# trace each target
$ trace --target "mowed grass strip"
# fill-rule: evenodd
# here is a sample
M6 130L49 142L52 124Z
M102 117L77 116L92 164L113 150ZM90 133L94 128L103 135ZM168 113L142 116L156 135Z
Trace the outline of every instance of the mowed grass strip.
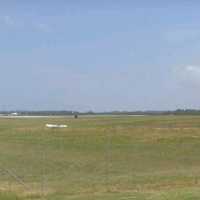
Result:
M196 116L106 116L102 117L82 117L78 119L69 118L11 119L0 119L0 200L12 199L22 200L29 199L68 200L72 199L83 200L89 199L94 200L103 199L107 200L118 199L139 199L156 200L161 199L179 200L200 199L200 158L199 154L200 150L200 117ZM49 129L45 128L45 123L52 123L67 124L69 127L65 129Z

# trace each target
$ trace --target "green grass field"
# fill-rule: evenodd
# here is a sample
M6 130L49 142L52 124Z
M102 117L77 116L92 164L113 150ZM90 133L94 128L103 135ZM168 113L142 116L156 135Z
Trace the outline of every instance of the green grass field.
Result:
M176 116L158 116L154 117L150 116L137 117L123 116L119 117L105 116L103 117L82 117L76 120L71 118L11 119L0 119L0 200L40 200L44 199L51 200L135 200L200 200L200 117L188 116L174 117ZM55 123L68 124L70 128L62 129L49 129L45 128L45 123Z

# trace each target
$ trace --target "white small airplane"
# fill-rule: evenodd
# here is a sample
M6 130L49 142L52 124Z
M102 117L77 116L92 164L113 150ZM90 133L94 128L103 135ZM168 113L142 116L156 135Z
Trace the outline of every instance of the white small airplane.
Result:
M16 116L19 114L17 112L14 112L9 115Z
M49 128L67 128L69 126L65 125L60 124L62 125L54 124L46 124L46 127Z

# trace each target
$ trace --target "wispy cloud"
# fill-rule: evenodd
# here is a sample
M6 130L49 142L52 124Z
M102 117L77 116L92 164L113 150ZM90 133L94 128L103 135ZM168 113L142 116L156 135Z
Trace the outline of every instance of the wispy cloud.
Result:
M200 66L194 65L188 65L186 66L177 68L176 71L176 76L177 80L185 86L186 85L192 86L193 87L198 86L199 88L200 84Z
M32 18L26 18L24 17L22 18L18 16L19 17L14 17L10 15L3 15L5 16L0 16L0 23L4 25L4 29L6 25L6 27L10 27L19 29L32 30L42 32L50 32L51 30L51 28L49 24L43 21L38 19L36 20Z
M200 66L188 65L190 66L186 66L185 68L186 72L190 74L190 75L197 76L198 76L199 79L200 77Z
M1 17L1 21L6 25L9 26L11 26L15 25L15 21L14 20L11 16L7 15Z
M200 38L200 29L198 28L191 28L185 27L187 28L179 28L171 30L165 31L164 36L164 38L167 42L175 44L177 43L181 43L189 41L191 42L192 41Z
M35 23L35 28L43 32L50 32L51 29L49 25L45 23Z
M8 25L13 25L14 23L14 21L11 16L4 16L4 22Z

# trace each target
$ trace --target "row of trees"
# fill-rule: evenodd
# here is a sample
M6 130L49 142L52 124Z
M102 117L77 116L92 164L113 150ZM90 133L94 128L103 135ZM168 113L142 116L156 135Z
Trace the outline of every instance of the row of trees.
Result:
M178 110L170 111L120 111L102 112L95 112L91 111L85 112L71 111L67 111L63 110L57 111L51 110L53 111L48 110L50 111L5 111L0 112L0 113L5 115L9 115L12 113L17 113L18 115L22 115L41 116L47 116L45 115L59 116L72 115L70 116L81 115L200 115L200 110L190 109L176 109Z

